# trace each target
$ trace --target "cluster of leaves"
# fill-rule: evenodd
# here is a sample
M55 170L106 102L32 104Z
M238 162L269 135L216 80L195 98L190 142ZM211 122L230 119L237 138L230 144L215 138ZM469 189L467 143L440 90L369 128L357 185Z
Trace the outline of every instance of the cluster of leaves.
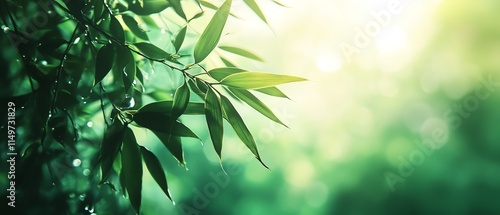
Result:
M81 103L78 98L86 98L99 103L106 129L95 164L101 175L100 184L110 184L110 177L117 174L124 193L128 194L131 203L136 212L140 212L143 168L144 163L154 179L169 198L166 176L158 158L149 150L138 143L132 127L148 129L154 133L181 165L185 163L181 138L200 138L178 119L184 115L204 115L213 146L217 154L221 159L224 131L223 120L227 121L241 140L261 163L268 168L261 160L254 138L234 106L234 101L243 102L275 122L283 124L271 110L254 95L252 91L283 98L288 98L276 85L305 80L298 77L251 71L239 68L225 58L220 57L225 66L206 70L202 64L216 48L251 59L261 61L260 57L246 50L230 46L218 46L225 24L231 13L232 0L227 0L219 7L205 0L195 1L201 11L189 19L180 0L122 0L109 2L104 0L84 1L73 1L55 0L43 11L49 19L47 26L29 36L20 29L31 21L16 21L24 11L7 11L8 15L2 17L5 26L13 26L8 31L10 41L17 41L17 48L25 66L30 68L27 74L41 113L40 123L45 130L41 134L41 141L30 146L22 156L28 157L40 150L47 150L51 140L66 149L73 149L79 138L74 119L84 114L78 108ZM173 99L163 99L144 92L144 66L163 65L170 72L180 74L182 81L173 94ZM152 15L163 13L168 9L175 11L166 18L183 20L177 32L172 32L171 49L163 49L151 43L149 35L139 23L155 28L157 24ZM189 35L196 34L188 23L205 15L204 8L216 11L192 47L185 44ZM267 23L265 16L254 0L243 0L263 21ZM6 9L22 6L25 2L7 1ZM142 105L143 96L149 96L157 101Z

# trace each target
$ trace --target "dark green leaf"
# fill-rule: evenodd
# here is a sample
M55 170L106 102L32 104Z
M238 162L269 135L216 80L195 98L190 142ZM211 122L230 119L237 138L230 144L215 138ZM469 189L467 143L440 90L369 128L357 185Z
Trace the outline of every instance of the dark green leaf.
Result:
M221 35L229 14L232 0L226 0L224 4L218 9L209 23L201 35L195 46L194 51L194 55L195 63L198 63L202 61L209 55L219 42Z
M155 14L153 13L158 13L164 10L170 6L170 5L169 1L165 0L143 0L143 4L142 7L140 1L134 1L134 3L129 5L129 9L136 14L141 16Z
M247 50L240 48L229 46L219 46L220 49L233 53L238 55L262 62L263 60L263 59Z
M191 18L187 21L189 22L193 20L203 16L204 12L205 11L202 11L196 14Z
M171 117L174 119L176 119L183 114L189 104L190 92L189 88L186 82L184 82L176 91L174 95Z
M306 79L298 77L285 75L280 75L268 73L256 72L243 72L230 75L220 81L221 84L233 87L241 88L246 89L256 89L269 87L273 86L292 82L305 81Z
M258 5L255 1L256 0L243 0L245 3L246 4L258 15L261 20L263 20L267 25L267 21L264 14L261 10Z
M170 116L170 114L172 111L173 101L161 101L157 102L154 102L146 105L139 109L140 112L164 112ZM204 114L204 104L202 103L193 102L189 102L183 114L190 115L199 115Z
M110 30L111 35L115 37L121 44L125 43L125 36L123 28L120 23L116 18L115 16L111 16L110 19Z
M103 46L102 46L97 53L96 58L95 75L95 79L94 83L96 84L98 83L108 74L112 67L114 62L114 56L115 54L113 46L111 44L107 44Z
M122 164L122 168L124 172L125 184L126 188L129 198L130 202L137 214L140 214L141 199L142 181L143 172L141 154L133 132L130 128L126 128L124 137L123 142L123 149L121 158Z
M174 10L179 16L185 20L187 20L186 16L182 8L181 1L179 0L168 0L172 6Z
M281 122L273 112L261 101L251 93L247 90L234 88L230 88L230 91L237 97L262 114L268 118L276 122L285 126L287 126L282 122Z
M167 133L179 136L196 138L199 139L197 135L193 133L190 129L183 124L179 122L172 119L169 114L164 111L160 112L151 112L139 111L134 114L133 118L135 122L139 125L147 128L154 131Z
M246 70L238 68L232 67L225 67L223 68L219 68L213 69L208 72L210 75L210 76L214 78L215 80L220 81L228 76L236 73L245 72Z
M124 134L124 129L123 125L121 121L117 119L115 119L113 124L106 130L103 140L101 144L100 153L98 158L101 166L101 184L106 181L115 159L121 146Z
M171 55L169 54L163 50L152 44L148 43L140 42L142 43L135 43L134 45L140 52L149 57L158 60L164 60L166 59Z
M193 79L189 79L188 82L187 82L191 90L201 98L204 99L206 93L200 90L199 87L198 87ZM204 112L203 113L204 115Z
M176 37L174 42L174 46L177 52L179 51L184 41L186 35L187 29L187 25L183 27L179 32Z
M180 164L184 165L185 164L184 159L184 154L183 154L181 138L177 136L165 133L159 132L154 132L154 133L160 140L170 152L177 160Z
M268 87L266 88L256 89L256 91L269 95L277 97L286 98L288 98L289 99L287 95L285 94L280 90L276 87Z
M225 96L221 96L221 103L224 111L227 117L226 119L230 124L233 128L235 132L242 141L250 150L262 164L264 167L268 168L262 161L258 152L257 146L254 139L252 135L245 124L243 120L237 111L231 103Z
M167 181L166 177L160 162L156 156L150 151L144 147L142 145L140 148L141 150L142 156L148 169L148 170L153 178L157 183L170 200L172 200L170 193L169 193Z
M94 5L93 18L94 22L96 22L101 18L104 8L104 2L102 1L92 1L92 2Z
M119 179L121 187L123 194L124 198L125 197L127 196L125 181L125 176L124 172L126 172L122 169L120 172L119 177Z
M218 97L213 90L209 88L205 99L206 103L205 104L205 110L206 120L208 125L209 131L214 148L220 159L221 157L222 144L223 134L223 122L221 105Z
M124 22L132 32L133 33L138 37L144 40L149 40L148 36L147 35L138 25L137 21L132 17L127 15L123 15L122 18Z

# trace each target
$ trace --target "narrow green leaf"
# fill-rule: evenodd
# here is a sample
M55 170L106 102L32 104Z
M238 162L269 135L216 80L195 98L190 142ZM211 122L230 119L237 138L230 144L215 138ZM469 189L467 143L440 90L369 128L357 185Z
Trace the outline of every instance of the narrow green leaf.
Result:
M220 158L221 158L223 134L223 130L222 111L220 102L218 97L213 90L214 89L209 88L205 100L205 110L206 120L208 125L209 131L214 148Z
M180 0L168 0L172 6L172 7L177 14L182 18L185 20L187 20L186 16L182 8L182 6Z
M123 125L120 120L116 119L115 118L114 122L106 131L100 148L98 160L100 164L101 168L101 177L100 184L104 183L107 179L109 175L109 171L111 170L114 161L116 157L121 146L124 134L124 129Z
M108 74L112 67L114 62L115 51L114 50L113 45L109 44L105 44L107 45L102 46L97 53L96 57L95 72L95 79L94 84L97 84Z
M179 122L174 120L163 110L162 112L149 112L139 111L133 115L133 119L137 124L144 127L154 131L167 133L179 136L195 138L199 139L199 137L195 134L187 127L183 124Z
M133 44L140 52L149 57L158 60L164 60L166 59L171 55L154 45L149 43L141 42L142 43L137 43Z
M285 126L286 126L267 106L250 92L244 89L230 88L230 91L237 97L262 114L268 118L276 122Z
M289 97L281 91L281 90L276 87L266 87L268 88L264 88L256 89L256 91L269 95L277 97L285 98L289 99Z
M251 52L247 50L241 48L229 46L219 46L219 48L225 51L248 58L259 61L263 62L263 59Z
M190 92L189 88L186 82L185 82L175 91L171 115L172 119L176 119L183 114L189 104Z
M123 147L121 159L122 161L122 168L124 172L125 184L126 188L129 198L130 202L137 214L140 214L141 199L142 181L143 172L141 154L133 132L130 128L126 128L125 132L125 136L123 140Z
M185 164L183 151L182 146L181 138L177 136L161 132L153 132L165 146L180 164L184 165Z
M120 172L119 176L120 186L121 184L121 189L123 193L123 196L126 197L127 195L126 187L125 182L125 176L124 172L126 172L122 169Z
M201 98L204 99L206 93L201 91L193 79L189 79L188 82L188 84L191 90ZM204 115L204 111L203 109L203 113Z
M110 32L120 43L124 44L125 42L125 36L123 28L120 23L116 18L115 16L111 16L110 19Z
M147 35L139 26L137 22L133 17L126 15L122 15L122 18L124 22L133 34L140 38L141 39L145 40L149 40L148 36Z
M202 0L200 2L200 4L207 8L214 10L218 10L219 8L215 5L209 2ZM239 17L232 13L229 14L234 17L239 19Z
M194 51L194 55L195 63L198 63L204 60L212 51L217 45L220 39L221 35L229 14L231 5L233 0L226 0L224 4L218 9L209 23L206 28L201 35L195 46Z
M228 76L236 73L245 72L246 70L238 68L232 67L222 67L224 68L219 68L213 69L207 72L211 75L210 76L214 78L215 80L220 81Z
M257 3L256 4L255 0L243 0L247 6L249 6L259 17L259 18L267 24L267 21L264 14L261 10Z
M245 124L243 120L237 111L231 103L225 96L221 96L221 103L224 111L227 117L226 119L233 128L235 132L242 141L262 164L264 167L268 168L263 162L260 157L255 141L252 135Z
M288 8L290 7L276 0L272 0L274 3L280 6Z
M224 57L220 57L220 58L224 64L225 65L228 67L237 67L236 65L225 58Z
M144 106L139 109L140 112L164 112L170 116L171 111L172 113L173 101L158 101L160 102L156 102L150 103ZM200 115L204 114L204 103L194 102L189 102L183 114L192 115Z
M175 39L174 44L175 50L178 52L180 49L184 41L186 35L187 29L187 25L180 30Z
M273 86L292 82L305 81L306 79L298 77L285 75L280 75L268 73L256 72L243 72L230 75L220 81L221 84L233 87L247 89L256 89L269 87Z
M144 147L140 146L141 153L149 172L153 178L163 191L170 200L172 200L171 196L168 189L167 179L160 162L158 158L150 151Z
M187 21L190 22L195 19L202 17L204 15L204 11L202 11L196 14L191 18Z
M143 0L143 4L142 7L140 1L133 1L133 3L129 5L129 9L133 12L138 15L144 16L153 14L161 12L170 6L171 6L169 2L170 1L162 0Z

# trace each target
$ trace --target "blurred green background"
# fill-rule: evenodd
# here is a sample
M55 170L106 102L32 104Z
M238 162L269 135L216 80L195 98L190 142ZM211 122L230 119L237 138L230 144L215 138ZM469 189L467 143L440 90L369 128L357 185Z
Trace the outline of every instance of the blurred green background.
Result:
M304 1L282 1L291 7L284 9L270 2L261 1L273 31L261 23L245 8L234 10L247 21L230 23L234 33L224 36L222 44L239 44L243 47L256 51L266 59L266 64L245 64L252 69L307 77L309 82L286 85L282 89L291 96L291 101L268 98L263 98L291 128L287 129L267 121L250 110L242 114L257 138L264 159L273 171L267 171L243 149L234 137L226 138L224 165L237 164L238 174L228 174L230 181L225 187L213 188L214 179L209 174L220 172L216 156L208 144L201 150L197 145L189 147L186 153L189 171L181 170L170 175L176 207L162 203L161 193L145 195L152 211L170 211L175 214L239 214L250 215L273 214L338 214L347 215L370 214L500 214L500 143L500 95L497 91L500 67L500 26L497 21L500 2L492 0L469 1L461 0L392 1L388 0L360 1L342 1L326 0ZM369 34L366 47L356 47L357 28ZM399 3L398 14L391 13L381 24L374 15L390 9ZM349 44L357 51L350 54L341 48ZM374 26L373 21L378 24L379 30ZM204 197L209 202L204 206Z
M262 158L272 171L265 169L230 130L224 138L223 160L224 174L211 144L200 145L199 141L184 139L186 167L179 166L177 162L150 132L135 129L139 142L157 154L166 170L170 188L175 204L171 203L148 174L144 180L142 211L146 214L172 214L305 215L338 214L342 215L387 214L500 214L500 111L498 107L500 103L500 26L497 21L500 2L493 0L468 1L464 0L373 0L368 2L359 0L281 0L288 9L269 1L258 1L268 19L270 26L265 25L240 1L234 1L233 9L242 19L229 19L221 45L234 45L256 52L266 63L246 61L230 54L225 57L252 71L264 71L306 77L309 81L282 86L290 100L259 96L290 128L273 123L241 103L237 107L256 138ZM47 202L64 201L73 208L82 207L91 214L132 214L128 200L104 186L97 192L102 196L97 200L87 194L96 185L89 183L91 165L84 157L80 160L70 156L63 159L75 168L64 171L62 193L39 192L41 196L51 196ZM80 144L78 150L82 154L92 154L104 126L97 123L101 116L97 115L89 120L81 131L82 138L89 141ZM146 68L152 72L145 75L145 85L165 88L164 79L178 80L157 68ZM209 143L208 131L203 117L182 116L182 121ZM162 32L152 31L148 34L157 45L162 43ZM49 178L39 180L41 191L51 190ZM207 62L209 68L221 66L215 57ZM171 82L167 90L173 91L178 83ZM89 109L99 109L99 104L90 104ZM3 176L1 186L5 186L6 180ZM95 201L95 205L85 203Z

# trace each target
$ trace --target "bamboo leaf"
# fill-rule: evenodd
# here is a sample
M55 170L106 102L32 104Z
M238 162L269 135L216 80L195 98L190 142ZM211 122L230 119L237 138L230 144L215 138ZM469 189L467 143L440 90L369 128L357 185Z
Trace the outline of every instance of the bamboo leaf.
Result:
M219 68L213 69L208 72L210 75L210 76L214 78L215 80L220 81L230 75L242 72L245 72L246 70L238 68L232 67L222 67L224 68Z
M136 20L132 17L127 15L123 15L122 18L124 22L133 34L140 38L141 39L148 41L149 39L147 35L139 26Z
M285 75L280 75L268 73L256 72L242 72L227 76L227 77L220 81L221 84L233 87L247 89L256 89L269 87L273 86L292 82L305 81L306 79L298 77Z
M164 60L166 59L171 55L154 45L149 43L142 42L140 43L135 43L134 45L140 52L149 57L158 60Z
M119 119L115 119L114 123L106 130L103 140L101 144L100 151L98 159L101 167L101 177L100 184L104 183L107 179L110 171L113 165L115 159L121 146L124 134L124 129L123 125Z
M276 87L266 87L268 88L264 88L256 89L256 91L269 95L277 97L285 98L289 99L289 97L281 91L281 90Z
M223 136L223 130L222 111L220 102L218 97L213 90L214 89L209 88L205 98L205 110L206 120L208 125L209 131L214 148L220 159L221 157L222 144Z
M137 111L144 112L163 112L169 115L172 111L173 103L173 101L158 101L160 102L156 102L150 103L144 106ZM199 115L204 114L204 103L194 102L189 102L183 114L192 115Z
M259 61L263 62L263 59L251 52L247 50L241 48L229 46L219 46L219 48L225 51L248 58Z
M209 23L201 35L195 46L194 51L194 58L196 64L202 61L209 55L219 42L221 35L229 14L232 0L226 0L222 6L218 9Z
M125 43L125 36L123 28L120 23L116 18L116 17L112 15L110 18L110 32L121 44Z
M111 44L107 44L103 46L102 46L97 53L96 57L95 70L95 75L94 84L98 83L108 74L112 67L113 66L115 53L113 46Z
M148 170L153 178L163 191L170 200L172 200L168 187L167 180L159 159L150 151L144 147L140 146L141 153L144 161L148 169Z
M123 143L123 149L121 159L122 164L122 168L124 172L125 185L129 198L130 202L137 214L140 214L141 199L142 181L143 172L141 154L133 132L130 128L125 128L125 135Z
M180 49L184 41L186 35L187 29L187 25L180 30L175 39L174 44L175 50L178 52Z
M224 111L227 117L226 119L232 127L237 135L242 141L250 150L261 163L265 167L269 169L263 162L260 157L255 141L252 135L245 124L243 120L237 111L231 103L225 96L221 96L221 103Z
M262 114L268 118L276 122L285 126L286 126L267 106L250 92L244 89L230 88L230 91L237 97Z
M170 6L171 6L169 2L170 1L162 0L143 0L143 5L141 5L140 1L133 1L133 3L129 5L129 10L130 10L136 14L139 15L143 16L150 15L152 14L161 12Z
M185 164L183 151L182 146L181 138L177 136L161 132L154 132L154 133L165 146L179 163L183 165Z
M172 119L176 119L183 114L189 104L190 92L189 88L186 82L185 82L175 91L171 115Z
M133 115L133 119L137 124L153 131L162 132L170 134L179 136L195 138L199 139L199 137L195 134L187 127L183 124L179 122L174 120L163 110L162 112L153 112L139 111Z
M255 1L256 0L243 0L247 6L249 6L259 17L259 18L267 24L269 23L267 21L264 14L258 5Z
M185 20L187 20L186 16L182 8L182 6L180 0L168 0L170 3L175 12L182 18Z

